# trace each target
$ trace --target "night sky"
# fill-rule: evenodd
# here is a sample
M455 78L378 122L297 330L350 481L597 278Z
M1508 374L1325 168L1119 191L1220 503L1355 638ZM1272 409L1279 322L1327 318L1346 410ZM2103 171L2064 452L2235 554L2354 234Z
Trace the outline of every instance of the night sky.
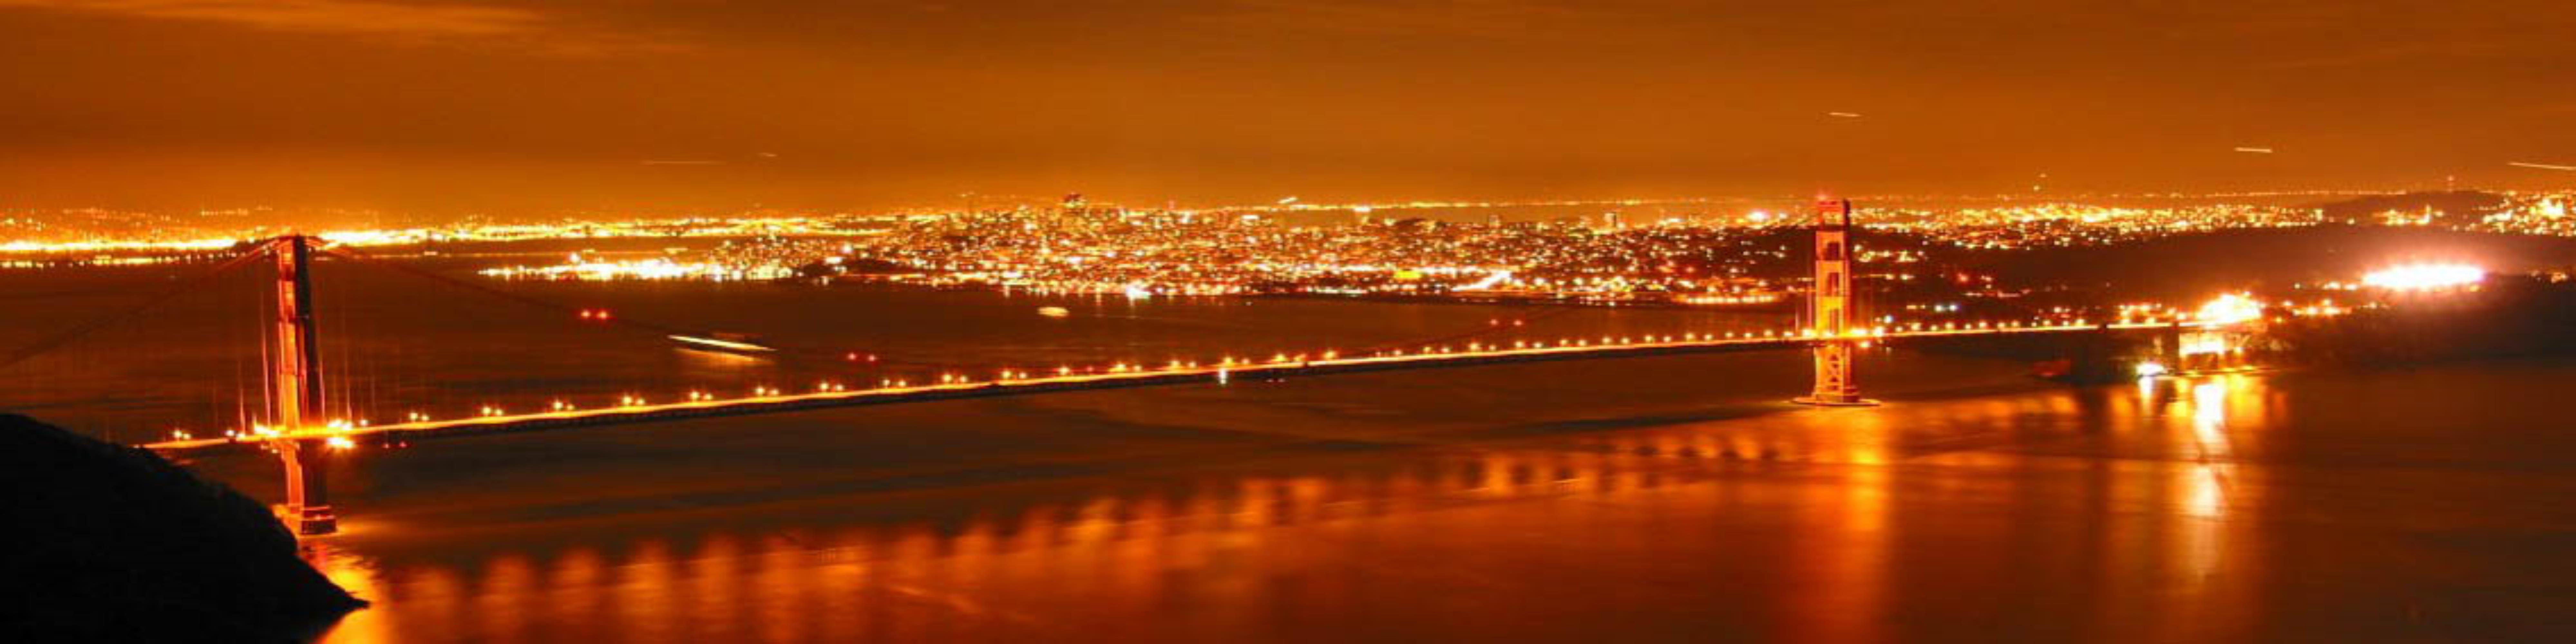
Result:
M313 206L435 210L626 208L861 208L962 203L961 193L1035 197L1077 191L1127 203L1239 204L1277 199L1571 198L1923 192L1958 194L2101 191L2439 187L2447 174L2478 188L2568 186L2576 173L2507 164L2576 164L2576 8L2555 0L2511 3L2255 2L2200 3L1968 2L1674 2L1618 0L985 2L981 3L283 0L0 0L0 206Z

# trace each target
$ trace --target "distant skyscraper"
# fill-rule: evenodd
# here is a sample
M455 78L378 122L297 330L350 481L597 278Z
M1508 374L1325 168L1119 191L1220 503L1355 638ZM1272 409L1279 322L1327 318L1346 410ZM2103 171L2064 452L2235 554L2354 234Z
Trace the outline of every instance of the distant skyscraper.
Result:
M1088 218L1091 212L1087 201L1081 193L1070 193L1061 198L1059 212L1059 219L1065 221L1074 221Z

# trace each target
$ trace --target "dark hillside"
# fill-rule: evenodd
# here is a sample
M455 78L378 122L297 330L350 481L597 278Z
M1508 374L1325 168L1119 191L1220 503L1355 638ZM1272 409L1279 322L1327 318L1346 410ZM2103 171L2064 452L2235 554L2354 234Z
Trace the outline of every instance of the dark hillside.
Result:
M222 486L205 481L147 451L104 443L16 415L0 415L0 513L6 516L7 546L0 551L0 642L283 642L306 638L363 605L298 558L296 541L263 505Z

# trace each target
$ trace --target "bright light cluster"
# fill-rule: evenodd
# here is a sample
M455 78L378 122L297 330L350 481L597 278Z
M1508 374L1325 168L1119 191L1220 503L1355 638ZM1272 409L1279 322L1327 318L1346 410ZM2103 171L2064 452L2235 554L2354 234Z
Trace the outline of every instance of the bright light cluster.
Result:
M515 279L568 279L594 281L693 279L727 280L740 279L772 279L791 275L793 271L783 268L744 271L704 262L679 263L659 258L636 261L589 261L575 254L572 261L563 265L540 267L504 267L484 269L478 272L485 276Z
M2243 293L2230 293L2221 295L2207 302L2196 311L2195 319L2204 323L2222 325L2248 321L2260 318L2262 314L2262 304Z
M2482 267L2464 264L2419 264L2393 267L2365 274L2362 281L2365 285L2378 288L2418 291L2454 288L2483 282L2486 272Z

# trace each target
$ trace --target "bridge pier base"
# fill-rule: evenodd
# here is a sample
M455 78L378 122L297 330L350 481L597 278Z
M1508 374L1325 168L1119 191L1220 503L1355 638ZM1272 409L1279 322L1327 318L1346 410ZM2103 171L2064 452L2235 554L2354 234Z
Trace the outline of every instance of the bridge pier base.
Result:
M1851 374L1854 347L1849 341L1824 341L1815 345L1815 387L1809 395L1793 398L1792 402L1803 405L1836 407L1876 406L1880 402L1861 397Z
M281 517L295 534L302 536L328 535L337 532L336 515L329 502L327 478L331 451L322 441L310 440L277 441L276 446L283 465L286 491Z
M2182 352L2183 334L2180 323L2177 322L2157 330L2155 338L2155 346L2157 358L2168 371L2182 371L2185 367L2185 357Z
M1868 407L1881 405L1881 401L1857 397L1829 398L1821 398L1813 396L1799 396L1790 401L1796 404L1823 407Z
M1868 407L1881 405L1881 401L1854 396L1817 396L1811 395L1795 397L1790 401L1796 404L1823 407Z

